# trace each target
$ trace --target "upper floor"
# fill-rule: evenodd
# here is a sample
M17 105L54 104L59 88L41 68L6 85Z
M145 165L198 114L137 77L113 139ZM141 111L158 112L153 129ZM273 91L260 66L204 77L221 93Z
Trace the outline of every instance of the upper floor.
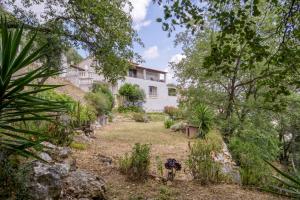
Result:
M140 66L137 64L133 63L132 68L129 69L127 75L129 77L141 79L155 81L162 82L166 83L166 72L154 69L147 68Z

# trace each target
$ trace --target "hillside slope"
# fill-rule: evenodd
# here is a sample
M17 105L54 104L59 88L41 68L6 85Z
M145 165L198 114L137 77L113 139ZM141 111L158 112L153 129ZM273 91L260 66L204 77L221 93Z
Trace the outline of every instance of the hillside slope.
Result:
M86 93L86 92L81 89L78 87L74 85L69 81L59 77L54 77L56 78L49 78L46 82L47 84L60 85L65 85L61 87L55 89L57 92L65 94L71 96L72 98L85 104L86 102L84 97Z

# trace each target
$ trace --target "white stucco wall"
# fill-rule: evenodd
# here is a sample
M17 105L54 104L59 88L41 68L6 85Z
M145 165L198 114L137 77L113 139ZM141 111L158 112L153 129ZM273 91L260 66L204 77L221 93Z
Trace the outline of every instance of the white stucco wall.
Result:
M175 106L175 108L178 104L176 96L168 96L168 88L166 83L162 82L141 79L137 78L127 77L122 81L118 81L118 89L125 83L137 84L141 88L143 89L146 95L146 101L143 106L146 111L151 112L162 112L165 106ZM150 97L149 94L149 86L152 86L157 87L157 97Z

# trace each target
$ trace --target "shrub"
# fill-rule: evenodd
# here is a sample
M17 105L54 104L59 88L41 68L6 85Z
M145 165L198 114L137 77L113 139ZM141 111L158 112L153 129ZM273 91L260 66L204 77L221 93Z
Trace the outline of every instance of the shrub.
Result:
M243 185L253 185L262 186L266 184L270 181L271 172L270 168L263 160L263 158L272 159L272 157L267 158L268 150L262 153L262 150L257 144L239 137L233 137L230 141L229 145L232 155L236 162L240 167L240 172Z
M222 175L221 171L220 164L214 161L212 157L212 152L220 152L222 148L222 138L217 132L211 131L202 139L197 139L190 149L190 153L188 157L187 164L195 180L199 181L202 184L213 183L218 182L224 179L224 175Z
M11 157L10 159L1 161L0 164L0 199L30 199L26 185L27 184L29 180L28 176L29 172L29 168L28 165L19 165L19 160L15 157Z
M202 137L203 137L208 133L212 126L213 118L213 114L211 110L206 106L202 104L200 104L193 107L190 112L189 122L190 124L198 127L199 129L199 136Z
M150 160L150 146L147 144L142 144L136 143L132 150L131 155L125 154L125 156L119 160L119 168L121 172L125 174L132 180L146 180L149 172Z
M167 118L166 120L165 118L164 125L166 129L169 129L173 124L174 126L174 122L175 123L173 119L169 118Z
M112 109L112 103L109 98L109 97L104 94L100 92L95 93L91 92L90 92L86 94L85 99L94 107L97 112L98 116L105 115L110 113Z
M145 98L145 94L143 90L139 88L139 86L138 85L134 85L129 83L125 83L125 84L121 86L119 90L119 94L124 97L125 97L125 99L129 105L127 106L137 106L138 103L144 102Z
M95 93L101 93L107 97L111 103L112 108L114 104L114 97L108 85L103 83L94 83L92 86L92 92Z
M164 109L164 113L165 113L172 119L176 119L178 117L179 113L179 109L175 107L171 106L165 106Z
M145 122L145 123L149 122L148 116L144 113L134 113L133 115L133 119L137 122Z

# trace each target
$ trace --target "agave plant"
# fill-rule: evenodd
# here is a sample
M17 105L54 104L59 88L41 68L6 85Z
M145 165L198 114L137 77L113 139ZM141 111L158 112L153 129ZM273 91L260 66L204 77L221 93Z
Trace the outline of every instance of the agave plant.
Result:
M292 175L287 173L279 169L269 162L268 161L264 161L266 162L280 175L278 176L273 176L275 179L279 181L279 182L282 186L281 187L277 186L271 186L272 190L270 192L296 199L300 199L300 177L298 172L294 167L294 172L296 172Z
M21 46L23 27L21 26L15 29L9 29L5 20L1 19L0 30L0 117L0 160L11 154L19 154L23 156L35 156L30 149L46 139L48 135L26 128L26 123L34 121L52 121L60 112L64 111L64 104L40 98L38 94L43 91L50 90L59 86L55 85L44 85L38 84L38 80L45 79L58 73L57 71L41 66L32 66L31 64L38 60L42 57L46 46L36 49L34 43L35 35Z

